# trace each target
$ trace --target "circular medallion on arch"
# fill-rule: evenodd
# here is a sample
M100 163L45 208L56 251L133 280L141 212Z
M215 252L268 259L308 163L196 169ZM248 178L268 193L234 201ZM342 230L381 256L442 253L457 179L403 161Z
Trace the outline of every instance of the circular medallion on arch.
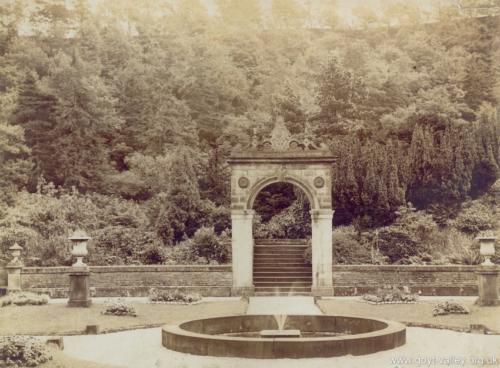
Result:
M248 187L250 183L249 179L245 177L241 177L238 179L238 183L239 187L244 189Z
M325 182L324 178L317 176L319 177L314 178L313 183L316 188L320 188L324 187L325 183Z

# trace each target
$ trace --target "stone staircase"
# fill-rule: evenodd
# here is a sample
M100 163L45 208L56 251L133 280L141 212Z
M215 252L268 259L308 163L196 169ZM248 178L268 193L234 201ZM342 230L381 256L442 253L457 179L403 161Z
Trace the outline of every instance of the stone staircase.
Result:
M310 295L312 282L312 267L304 262L303 254L307 246L305 242L301 240L283 240L277 241L270 241L258 242L254 247L253 274L253 279L255 290L255 296L277 296L300 295Z

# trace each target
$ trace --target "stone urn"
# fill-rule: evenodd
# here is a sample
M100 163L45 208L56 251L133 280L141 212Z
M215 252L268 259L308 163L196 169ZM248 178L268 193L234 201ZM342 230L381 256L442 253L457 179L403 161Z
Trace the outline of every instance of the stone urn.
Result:
M73 242L73 247L71 253L76 258L76 262L71 266L76 267L87 267L87 265L83 262L83 258L88 255L87 245L87 241L91 239L84 231L78 229L73 233L69 239Z
M480 244L480 255L484 257L484 262L480 265L485 266L494 266L494 262L491 262L491 258L495 255L495 247L496 237L492 236L482 236L477 238Z

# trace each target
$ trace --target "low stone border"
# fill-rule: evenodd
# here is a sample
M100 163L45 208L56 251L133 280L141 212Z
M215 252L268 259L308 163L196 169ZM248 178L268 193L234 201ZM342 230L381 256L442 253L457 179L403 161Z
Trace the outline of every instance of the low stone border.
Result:
M402 321L400 322L408 327L430 328L435 329L448 330L457 332L468 333L472 333L470 326L469 327L449 326L437 324L430 323L412 322ZM492 330L486 327L485 335L500 335L500 331Z

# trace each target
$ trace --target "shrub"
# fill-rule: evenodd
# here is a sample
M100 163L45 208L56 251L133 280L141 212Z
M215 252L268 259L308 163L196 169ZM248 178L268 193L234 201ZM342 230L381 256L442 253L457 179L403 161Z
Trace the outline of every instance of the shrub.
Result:
M182 242L172 247L165 248L166 259L165 264L191 264L195 263L198 258L194 249L193 241L190 239Z
M419 299L417 294L410 293L406 287L402 289L394 286L393 287L379 288L375 294L366 294L362 296L362 299L368 301L377 303L392 302L397 302L401 303L408 302L415 302Z
M186 293L179 290L159 290L155 288L151 288L149 292L149 298L150 302L173 302L184 303L188 304L198 302L203 298L199 294L195 293Z
M386 263L386 261L379 251L367 237L357 233L357 232L353 226L337 227L332 233L332 239L333 261L334 264L381 264Z
M42 305L47 304L49 300L49 296L44 294L39 294L28 292L14 292L0 298L0 307L11 305L21 306L28 305Z
M0 261L8 261L8 247L17 242L24 248L23 258L27 266L51 266L71 264L71 245L67 237L77 228L84 228L92 239L88 246L92 249L89 260L89 264L110 264L108 258L121 263L130 263L139 259L141 250L155 238L148 233L149 220L144 207L134 202L115 197L96 194L82 194L72 190L55 189L52 184L41 184L36 193L20 192L15 195L13 205L7 208L0 220Z
M451 301L444 301L446 302L441 302L434 306L433 311L433 316L441 315L454 314L469 314L469 312L468 308L461 304L457 302Z
M391 263L409 263L409 257L417 255L416 242L408 232L394 227L390 226L382 229L378 234L378 248L384 255L388 257Z
M137 313L134 306L125 302L122 300L118 300L105 305L105 308L101 313L105 315L126 316L130 316L137 317Z
M430 261L429 254L431 249L435 247L434 243L439 230L431 215L428 214L423 211L417 211L410 205L406 207L400 207L397 213L397 218L393 224L380 229L376 241L377 247L384 255L388 257L391 263L399 263L403 264L429 262Z
M378 249L372 246L373 242L365 236L359 236L353 226L344 226L335 228L332 233L332 240L333 262L335 264L382 264L386 263L386 258L382 255ZM307 264L311 264L312 258L312 248L310 244L303 253L304 260Z
M145 264L163 264L167 258L166 253L164 248L158 244L152 244L145 249L142 254L142 262Z
M200 214L201 218L200 221L204 226L209 227L213 227L216 234L220 234L224 231L231 228L231 212L229 208L222 206L217 207L214 203L209 200L204 200L201 205L199 209Z
M52 357L44 344L32 337L22 336L0 336L0 366L15 367L37 367L46 362L52 359Z
M490 230L494 228L494 217L491 209L487 206L477 201L474 201L466 208L461 211L455 219L455 220L451 222L454 227L465 233L475 235L481 231Z
M95 232L94 239L90 242L89 251L89 264L96 265L123 264L134 264L144 260L144 249L150 249L157 241L154 233L145 229L129 228L118 226L109 226Z
M226 243L221 242L215 233L214 228L202 227L195 232L193 239L193 248L194 252L198 257L202 257L208 260L214 260L220 263L224 263L227 262L228 256L228 248Z
M289 206L274 216L267 222L262 222L260 215L254 219L254 233L256 238L265 238L280 239L284 238L295 239L300 239L309 238L311 235L311 220L309 214L309 204L305 195L299 195L297 199Z
M447 238L447 243L442 249L436 250L434 257L437 258L439 257L447 263L472 265L479 264L481 260L479 252L479 243L473 239L471 235L462 233L456 229L452 228L445 231Z

